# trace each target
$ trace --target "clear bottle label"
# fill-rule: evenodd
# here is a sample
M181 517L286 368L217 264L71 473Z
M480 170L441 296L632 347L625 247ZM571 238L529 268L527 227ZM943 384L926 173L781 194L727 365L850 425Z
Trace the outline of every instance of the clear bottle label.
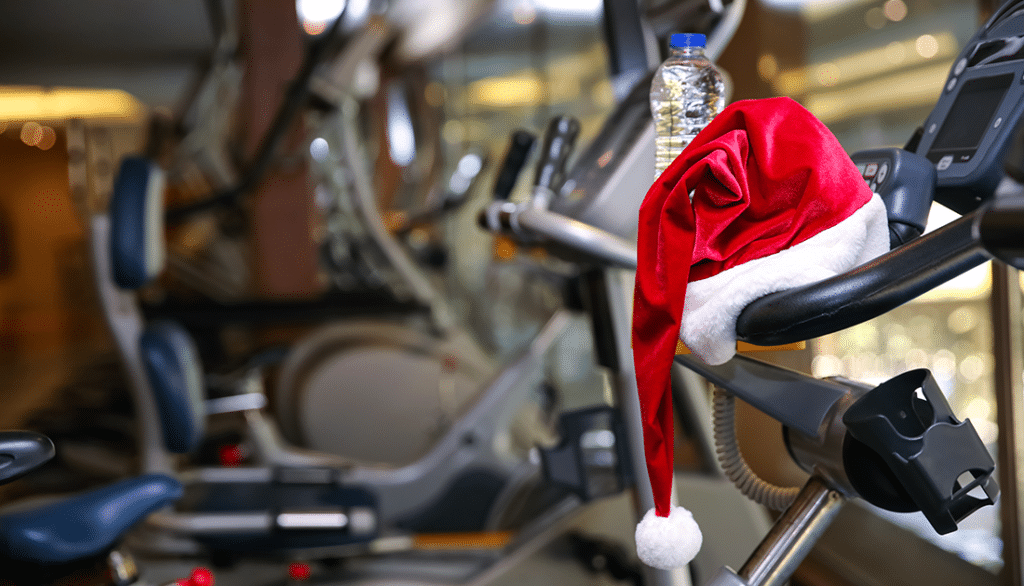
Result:
M656 176L660 175L693 139L724 107L724 85L719 73L708 60L688 58L676 60L670 59L660 68L652 82L651 105L656 131L656 153L655 158Z

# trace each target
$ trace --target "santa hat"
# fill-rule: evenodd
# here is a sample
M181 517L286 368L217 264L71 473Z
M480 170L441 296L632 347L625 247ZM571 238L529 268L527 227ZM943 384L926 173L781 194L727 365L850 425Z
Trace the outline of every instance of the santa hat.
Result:
M769 293L812 283L848 270L890 249L885 206L878 195L871 192L854 163L828 129L795 101L785 97L735 102L726 108L697 136L650 188L640 209L633 319L633 352L643 424L645 454L655 505L636 527L637 552L646 564L665 569L684 566L697 554L701 540L700 530L688 510L671 506L674 440L670 374L678 336L695 355L710 364L723 364L735 355L737 316L748 303Z

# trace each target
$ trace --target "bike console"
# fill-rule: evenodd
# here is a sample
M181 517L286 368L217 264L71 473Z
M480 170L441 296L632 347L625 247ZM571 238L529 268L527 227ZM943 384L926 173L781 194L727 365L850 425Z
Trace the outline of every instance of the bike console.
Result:
M938 181L934 200L962 214L974 210L993 193L1003 175L1003 163L1014 133L1024 115L1024 0L1011 0L1003 5L970 40L954 62L937 103L923 125L923 132L914 152L926 158L935 165Z

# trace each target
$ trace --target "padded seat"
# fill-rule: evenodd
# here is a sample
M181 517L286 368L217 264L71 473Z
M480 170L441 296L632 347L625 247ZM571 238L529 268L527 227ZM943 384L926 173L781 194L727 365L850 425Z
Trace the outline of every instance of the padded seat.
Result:
M148 326L140 339L140 350L158 409L165 448L174 453L185 454L196 450L205 436L205 392L201 360L191 336L177 322L161 321Z
M179 499L182 494L182 487L178 481L163 474L148 474L109 486L56 501L0 513L0 555L10 559L38 564L64 564L100 555L113 547L127 531L140 522L151 513Z
M26 431L2 431L0 435L0 484L4 484L14 480L48 462L55 454L55 449L51 440L47 437L37 433Z
M162 220L163 204L164 175L159 167L145 158L129 157L123 161L115 183L109 211L111 220L110 249L114 282L123 289L135 290L149 283L163 270L166 258Z

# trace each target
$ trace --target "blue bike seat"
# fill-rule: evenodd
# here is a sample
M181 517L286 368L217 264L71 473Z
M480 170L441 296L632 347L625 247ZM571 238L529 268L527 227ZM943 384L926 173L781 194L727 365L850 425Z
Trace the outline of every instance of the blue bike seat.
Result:
M144 158L130 157L123 161L116 179L109 209L112 271L116 284L123 289L136 290L148 284L163 270L166 258L163 229L163 192L165 180L162 170L154 163Z
M182 494L182 487L178 481L161 474L148 474L109 486L56 501L0 513L0 557L38 564L63 564L100 555L115 545L125 533L151 513L179 499Z
M35 469L49 461L55 454L55 449L51 440L47 437L37 433L26 431L2 431L0 435L0 484L5 484Z
M205 394L202 365L198 350L188 332L174 321L158 321L149 326L140 338L140 349L148 378L158 407L165 446L170 452L183 454L192 452L198 448L205 435Z

